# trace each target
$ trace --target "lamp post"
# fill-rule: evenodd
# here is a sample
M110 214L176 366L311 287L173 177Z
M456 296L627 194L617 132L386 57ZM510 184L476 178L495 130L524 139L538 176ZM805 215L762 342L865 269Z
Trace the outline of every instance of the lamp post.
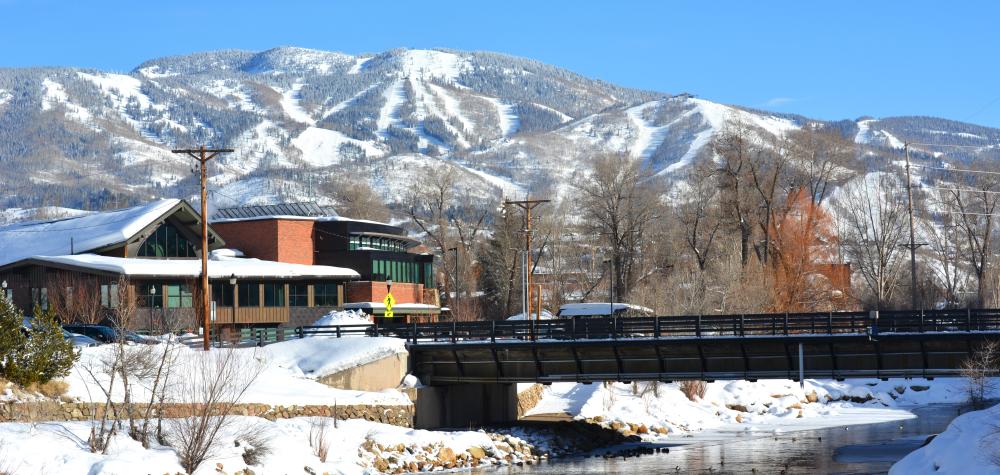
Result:
M155 303L156 289L156 285L151 284L149 289L149 293L151 297L152 302L150 302L152 308L150 310L149 315L149 319L148 334L151 336L153 333L153 314L156 307Z
M232 289L231 305L232 313L232 321L235 325L237 318L236 314L237 310L237 291L236 287L237 283L237 279L234 273L229 277L229 283Z
M614 264L613 259L604 259L604 263L609 264L609 306L610 311L609 316L613 318L614 316L614 285L615 281L614 268Z
M8 294L8 284L6 280L3 280L0 284L0 297L3 297L2 298L12 304L12 300Z
M455 255L455 296L457 301L460 294L461 285L460 282L460 272L459 255L459 251L458 247L452 247L447 249L448 253L454 251Z

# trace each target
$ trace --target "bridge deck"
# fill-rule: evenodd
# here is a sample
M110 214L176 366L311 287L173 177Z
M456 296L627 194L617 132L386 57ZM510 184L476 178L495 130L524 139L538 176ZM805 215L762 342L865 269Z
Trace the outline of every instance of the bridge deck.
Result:
M922 312L859 312L661 317L608 319L567 319L534 321L459 322L345 327L301 327L300 336L319 334L386 336L405 338L411 355L411 369L427 384L631 380L737 379L798 378L800 373L799 352L801 347L801 374L805 377L821 378L872 377L932 377L958 374L962 363L981 340L1000 338L1000 310L959 310Z

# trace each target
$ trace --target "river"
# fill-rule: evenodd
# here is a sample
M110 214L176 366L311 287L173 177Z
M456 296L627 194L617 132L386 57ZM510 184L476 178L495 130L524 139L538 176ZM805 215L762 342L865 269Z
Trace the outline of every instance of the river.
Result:
M799 473L822 474L863 474L887 472L893 463L919 447L929 435L942 432L953 418L968 409L960 405L936 404L909 409L918 417L904 420L796 431L778 431L738 432L712 431L689 440L671 441L646 447L669 448L669 453L659 453L637 457L608 459L599 454L553 461L534 466L507 468L500 473L537 474L578 474L601 473L636 475L690 473L755 473L760 474Z

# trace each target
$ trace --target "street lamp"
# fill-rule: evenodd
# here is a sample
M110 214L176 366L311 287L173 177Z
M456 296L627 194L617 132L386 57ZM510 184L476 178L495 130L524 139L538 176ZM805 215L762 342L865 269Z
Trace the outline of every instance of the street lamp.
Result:
M0 291L1 295L5 300L9 300L7 292L8 284L6 280L3 280L0 284Z
M610 311L609 316L613 318L614 316L614 285L615 281L614 268L614 264L613 260L609 258L604 260L603 262L609 264L610 271L609 274L609 298L610 302L609 305Z
M151 284L149 288L149 293L151 296L150 300L153 300L150 303L152 308L149 313L149 325L148 327L149 335L153 335L153 314L156 307L155 303L156 289L156 284ZM162 310L162 305L160 307Z

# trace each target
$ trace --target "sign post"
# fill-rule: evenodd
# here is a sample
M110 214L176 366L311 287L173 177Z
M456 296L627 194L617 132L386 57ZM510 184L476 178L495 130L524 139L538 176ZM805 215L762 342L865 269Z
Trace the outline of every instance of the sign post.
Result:
M387 293L383 301L384 306L385 304L384 318L393 318L394 314L392 309L395 302L395 300L391 292L392 281L388 279L387 284Z

